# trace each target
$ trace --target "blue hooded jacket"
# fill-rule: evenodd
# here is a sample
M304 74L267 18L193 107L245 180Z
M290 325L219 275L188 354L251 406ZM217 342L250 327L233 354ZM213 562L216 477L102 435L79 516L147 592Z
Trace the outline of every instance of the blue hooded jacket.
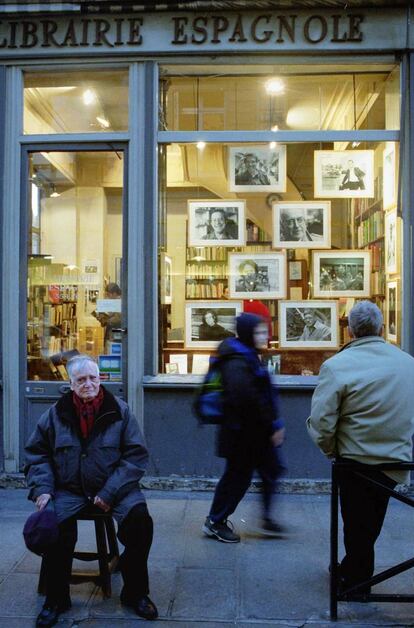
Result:
M234 454L257 456L266 444L270 444L270 438L273 433L283 427L283 421L278 416L277 393L271 382L267 369L261 363L258 352L254 345L254 329L260 324L264 322L262 318L256 315L248 313L242 313L236 320L236 328L238 337L225 339L218 348L219 355L222 359L222 375L224 391L224 422L219 432L218 441L218 452L220 456L227 457Z

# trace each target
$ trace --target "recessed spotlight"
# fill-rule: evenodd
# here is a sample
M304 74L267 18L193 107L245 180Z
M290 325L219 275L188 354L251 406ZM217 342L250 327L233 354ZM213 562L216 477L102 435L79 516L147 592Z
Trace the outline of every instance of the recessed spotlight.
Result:
M357 148L360 144L361 143L357 141L353 141L352 144L352 148Z
M285 84L283 80L279 78L272 78L274 79L270 79L266 82L265 87L267 93L273 95L278 95L284 93L285 89Z
M96 116L96 119L100 126L104 128L109 128L110 126L110 122L106 119L100 116Z
M202 141L198 141L196 145L199 150L203 150L205 147L206 146L206 142Z
M83 92L83 96L82 96L84 104L86 105L90 105L96 102L96 95L94 91L90 89L88 89Z
M270 150L271 149L275 149L277 145L277 142L273 141L269 143Z
M271 127L271 131L275 132L279 130L279 126L276 124Z

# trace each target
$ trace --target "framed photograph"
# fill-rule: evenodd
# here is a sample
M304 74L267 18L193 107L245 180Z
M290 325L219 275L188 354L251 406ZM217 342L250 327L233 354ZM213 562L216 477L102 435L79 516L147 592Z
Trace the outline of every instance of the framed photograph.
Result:
M294 281L302 280L302 266L301 261L289 261L289 280Z
M385 318L385 336L387 340L393 343L397 343L398 333L398 313L400 305L399 306L398 281L393 281L386 284Z
M395 142L386 142L383 154L383 209L388 209L394 207L397 203L397 170L396 147Z
M229 298L256 299L254 298L275 299L286 298L286 256L284 252L252 253L243 254L237 253L229 254Z
M188 246L244 246L246 242L245 227L245 201L241 200L188 200Z
M306 300L304 301L279 301L279 347L286 349L335 349L339 347L338 301L322 301Z
M314 197L329 198L374 198L374 150L359 150L341 151L324 150L315 152L314 165Z
M276 202L272 204L273 216L273 247L278 248L330 248L331 244L331 205L330 201L292 201L288 202Z
M255 145L229 147L228 158L228 168L229 190L237 192L286 192L286 146L277 144L273 149L268 145L255 146Z
M161 304L172 304L172 260L169 256L164 253L161 253L160 283L160 296Z
M189 348L193 347L200 348L216 348L221 341L228 337L233 337L236 335L235 326L235 318L243 311L242 301L238 302L234 301L192 301L185 304L185 345Z
M385 269L387 274L396 274L398 271L398 262L397 258L399 245L398 242L399 238L398 229L398 221L396 212L395 210L386 213L384 222L385 242Z
M333 251L313 251L313 297L320 297L329 298L338 297L370 297L371 252L360 250L335 250Z

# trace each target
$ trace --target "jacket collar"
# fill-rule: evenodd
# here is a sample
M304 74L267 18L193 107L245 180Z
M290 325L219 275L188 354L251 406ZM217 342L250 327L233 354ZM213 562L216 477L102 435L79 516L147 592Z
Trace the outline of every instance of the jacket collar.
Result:
M95 422L95 426L99 419L99 426L103 428L109 424L122 419L122 417L119 406L114 396L106 388L102 386L104 396L102 404ZM61 421L69 424L78 425L78 419L73 401L73 393L71 390L62 396L56 403L56 411Z
M338 353L349 348L362 345L379 342L381 343L385 343L386 342L383 337L379 336L366 336L364 337L356 338L342 347L338 352Z

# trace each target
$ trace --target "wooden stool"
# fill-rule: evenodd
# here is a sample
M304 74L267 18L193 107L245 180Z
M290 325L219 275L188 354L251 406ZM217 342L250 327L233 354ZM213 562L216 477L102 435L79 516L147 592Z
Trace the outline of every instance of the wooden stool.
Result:
M70 582L75 584L78 583L91 581L102 588L103 597L107 598L111 597L111 575L117 568L119 560L119 551L114 522L111 515L103 512L91 513L87 512L76 515L76 520L86 520L94 522L96 539L96 552L87 552L75 551L73 557L82 561L93 561L97 560L99 565L99 571L72 571ZM41 568L39 577L38 590L39 594L46 594L46 577L44 561L42 560Z

